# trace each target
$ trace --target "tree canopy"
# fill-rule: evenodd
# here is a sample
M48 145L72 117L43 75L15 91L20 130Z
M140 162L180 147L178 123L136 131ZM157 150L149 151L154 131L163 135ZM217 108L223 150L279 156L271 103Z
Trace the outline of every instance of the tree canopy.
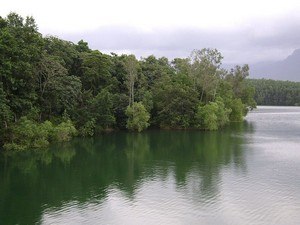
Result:
M229 71L221 69L223 57L217 49L206 48L201 50L194 50L188 58L177 58L171 61L165 57L158 58L152 55L145 58L138 59L133 55L104 54L97 50L90 49L87 42L80 40L77 44L51 36L43 37L38 31L37 25L32 17L23 18L15 13L11 13L5 18L0 18L0 101L1 145L6 144L8 149L27 147L41 147L56 139L67 140L73 135L91 136L112 129L125 129L141 131L149 126L153 127L183 129L192 128L210 130L215 130L225 125L230 121L241 121L249 108L255 107L254 90L246 79L249 74L249 66L237 67ZM21 139L27 135L28 143Z
M247 81L248 85L255 87L255 93L254 98L258 105L267 105L296 106L300 106L300 82L284 81L275 80L259 79L249 79Z

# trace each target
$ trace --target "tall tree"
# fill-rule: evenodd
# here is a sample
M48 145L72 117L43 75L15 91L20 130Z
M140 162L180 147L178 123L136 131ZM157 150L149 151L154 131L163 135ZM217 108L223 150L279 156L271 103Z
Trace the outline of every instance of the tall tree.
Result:
M137 79L138 67L138 62L135 57L134 55L128 55L125 62L125 69L127 73L126 76L126 82L125 82L129 92L129 103L130 107L133 103L134 101L134 89L135 83Z
M221 64L221 61L223 58L220 52L216 49L205 48L201 50L194 50L190 56L190 60L192 64L191 67L191 75L193 79L194 83L194 89L201 89L200 101L203 101L204 97L206 102L209 100L213 100L216 96L216 91L219 83L221 72L220 68Z
M2 86L7 98L9 106L13 113L16 121L21 116L29 112L35 103L36 99L34 76L35 74L35 65L39 62L44 42L41 35L37 30L37 25L32 17L27 17L25 20L20 16L15 13L11 13L4 19L0 18L0 82L2 82Z

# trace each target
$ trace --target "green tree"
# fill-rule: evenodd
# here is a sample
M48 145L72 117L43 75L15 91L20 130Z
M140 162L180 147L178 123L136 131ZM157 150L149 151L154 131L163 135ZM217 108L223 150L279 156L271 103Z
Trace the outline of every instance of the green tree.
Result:
M134 89L135 83L137 79L138 62L135 57L134 55L130 55L126 58L125 65L125 69L127 73L126 76L126 85L129 92L129 105L131 106L134 102Z
M126 116L128 117L126 126L129 130L136 131L140 132L145 129L149 126L149 123L148 122L150 118L150 114L147 111L143 104L139 102L134 102L132 105L127 107L126 112Z
M190 60L192 64L191 67L191 72L190 74L193 80L195 90L201 90L200 101L203 101L205 96L205 101L212 100L216 97L216 93L221 75L223 71L221 69L220 71L221 61L223 58L220 52L216 49L205 48L201 50L194 50L190 56Z
M145 76L147 80L148 85L148 89L152 87L159 79L167 75L171 75L175 73L174 69L170 64L167 58L166 57L162 57L157 59L154 55L151 55L146 58L144 58L140 61L142 72Z
M242 103L241 99L233 99L230 104L231 111L230 116L230 120L234 122L238 122L242 121L245 114L246 108L244 104Z
M252 86L252 93L254 88L255 91L254 98L258 105L280 105L282 106L287 105L292 106L296 105L300 106L300 82L283 81L279 81L263 79L246 79L247 87Z
M217 118L218 107L217 103L213 102L211 102L203 106L198 106L196 115L195 117L197 122L197 127L209 130L217 130L218 128L218 116Z
M37 30L37 25L32 17L28 17L24 20L22 17L15 13L11 13L4 19L0 18L0 82L2 82L2 87L8 101L8 104L13 113L16 121L21 116L26 114L34 104L36 100L34 76L35 75L34 70L36 63L39 61L43 45L43 40L41 35Z
M203 106L199 105L197 109L196 116L195 115L196 121L196 127L205 129L210 130L216 130L221 127L222 127L228 123L230 122L229 118L231 111L231 109L226 108L222 98L218 97L217 98L215 102L210 102L207 104Z
M77 50L76 48L77 46L73 43L69 41L63 40L53 36L46 36L44 39L45 45L44 49L46 52L48 54L55 58L63 67L67 69L68 73L68 74L73 75L80 76L82 71L81 70L81 63L80 54Z
M114 114L114 104L113 106L114 96L106 89L104 89L100 92L92 99L91 104L91 108L92 116L95 120L95 125L98 131L99 131L111 128L115 124L116 120Z
M5 129L1 129L1 131L8 128L8 125L11 120L12 120L13 114L9 107L8 102L6 98L6 96L2 87L2 85L0 82L0 126L4 128Z
M82 40L81 40L77 43L76 48L76 50L79 52L91 52L91 50L88 46L88 43Z
M156 84L153 89L154 99L154 114L156 118L155 124L156 123L163 128L187 128L192 126L193 120L198 102L198 94L192 87L192 82L189 76L183 75L178 74L171 77L170 76L166 76L160 79Z
M102 52L97 51L93 51L89 53L85 52L81 54L82 62L82 74L80 78L83 86L84 90L91 90L94 95L95 95L103 88L109 87L112 89L117 85L117 81L116 79L112 77L111 72L112 62L109 56L101 53Z

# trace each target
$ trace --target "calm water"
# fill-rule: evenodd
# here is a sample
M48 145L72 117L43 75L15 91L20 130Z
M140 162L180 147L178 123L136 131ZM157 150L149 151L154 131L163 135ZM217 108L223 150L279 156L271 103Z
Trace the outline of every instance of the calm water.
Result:
M93 139L76 139L67 144L54 146L48 151L26 153L0 156L0 224L144 224L195 224L258 225L262 224L273 225L296 225L300 223L300 108L292 107L261 107L248 115L245 122L234 124L221 131L215 132L185 131L149 131L139 134L120 132Z

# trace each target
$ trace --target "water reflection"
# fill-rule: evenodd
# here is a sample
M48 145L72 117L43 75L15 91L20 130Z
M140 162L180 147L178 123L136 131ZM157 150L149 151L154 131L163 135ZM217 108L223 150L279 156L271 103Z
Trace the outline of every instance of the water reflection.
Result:
M218 200L220 193L219 187L222 182L222 174L229 168L235 168L237 173L247 173L247 167L245 157L244 144L248 142L248 135L254 131L252 123L246 122L233 124L225 129L217 132L185 131L163 131L153 130L139 134L122 132L114 133L93 139L76 139L69 143L62 145L54 145L49 150L1 155L0 162L0 217L3 224L31 224L45 222L44 214L50 211L58 211L67 207L72 208L72 204L80 205L84 208L87 203L95 203L94 207L107 203L107 199L112 196L113 190L119 190L131 203L142 200L136 198L137 194L156 195L161 199L168 194L164 188L174 188L175 192L180 193L187 199L201 203L200 205L211 204ZM153 185L158 189L146 190L149 185Z

